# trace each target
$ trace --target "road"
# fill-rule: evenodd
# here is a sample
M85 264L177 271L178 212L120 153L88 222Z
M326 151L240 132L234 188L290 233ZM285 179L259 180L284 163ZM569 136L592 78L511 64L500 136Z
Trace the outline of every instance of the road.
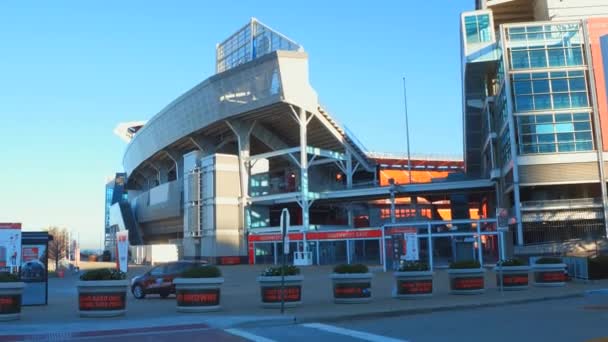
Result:
M275 341L387 341L399 340L416 342L435 341L491 341L495 342L532 341L570 342L577 341L588 341L595 338L606 337L608 342L608 295L595 295L577 298L471 310L438 312L426 314L345 322L331 323L330 327L349 330L329 333L321 327L304 325L255 328L245 329L248 333ZM371 334L357 339L356 332Z
M252 341L269 342L278 341L301 342L383 341L387 342L406 341L418 342L431 341L548 341L557 342L588 341L595 338L608 337L608 294L595 294L584 297L469 310L437 312L425 314L358 320L354 321L292 324L234 327L200 323L183 326L173 326L109 331L85 332L44 336L32 336L28 338L0 337L0 341L34 340L111 341L172 341L189 340L212 341Z

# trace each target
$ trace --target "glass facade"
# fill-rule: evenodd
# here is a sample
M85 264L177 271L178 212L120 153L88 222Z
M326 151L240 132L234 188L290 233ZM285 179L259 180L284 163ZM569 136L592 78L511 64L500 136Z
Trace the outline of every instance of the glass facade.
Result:
M522 115L517 117L519 136L519 150L521 154L538 153L546 153L588 151L593 149L592 129L589 112L571 112L567 113L552 113L532 115Z
M592 131L591 112L582 34L580 24L572 23L558 23L554 24L533 24L525 26L506 27L507 48L510 68L509 72L512 88L514 114L516 122L517 149L519 154L560 153L567 153L593 150L594 144Z
M481 14L479 15L472 15L464 17L464 25L466 37L466 43L469 44L489 42L492 40L491 33L492 35L492 29L490 25L490 14Z
M255 59L271 52L279 50L297 51L301 49L301 46L275 31L260 23L256 20L252 20L251 22L242 28L222 43L217 46L216 51L216 72L220 73L227 70Z
M114 184L112 181L111 185L106 185L105 198L105 220L104 225L106 233L110 232L108 231L110 226L110 207L112 204L113 195L114 189Z
M517 73L512 75L513 90L515 101L515 112L539 111L555 109L555 110L573 108L589 107L589 100L584 70L574 70L572 71L548 72L522 73Z

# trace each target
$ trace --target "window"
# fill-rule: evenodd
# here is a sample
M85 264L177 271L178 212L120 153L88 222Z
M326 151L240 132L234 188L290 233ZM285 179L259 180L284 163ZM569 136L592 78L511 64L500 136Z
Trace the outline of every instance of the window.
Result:
M513 69L521 69L571 66L584 66L582 39L582 31L580 25L576 24L556 24L542 25L534 24L534 25L519 27L511 27L507 29L507 36L510 53L511 65Z
M416 215L414 208L395 208L395 218L402 218L415 217ZM432 218L432 214L430 208L419 208L420 215L428 218ZM390 209L386 208L382 208L380 211L380 215L381 219L390 219Z
M513 92L515 99L515 108L516 112L544 111L554 109L563 109L583 107L589 107L589 103L585 72L578 70L565 72L554 72L516 73L512 75L513 85Z
M473 15L464 17L464 22L466 37L466 44L482 43L491 41L491 35L490 18L489 14L484 14L480 15Z
M502 164L503 166L507 164L511 159L511 151L510 136L509 129L505 129L500 138L500 148Z
M166 274L167 268L167 266L162 265L164 266L159 266L154 268L150 271L150 275L155 276L160 276Z
M561 153L583 151L589 151L593 149L593 141L592 137L590 117L589 113L560 113L548 114L547 113L535 115L516 115L518 128L519 142L519 151L523 154L546 153Z

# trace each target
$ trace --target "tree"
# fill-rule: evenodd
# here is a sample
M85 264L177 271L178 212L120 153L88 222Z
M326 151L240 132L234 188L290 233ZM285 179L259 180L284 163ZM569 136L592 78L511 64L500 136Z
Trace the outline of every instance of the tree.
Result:
M49 235L53 237L53 241L49 241L48 248L48 255L49 259L55 261L55 270L57 270L59 265L60 260L67 257L68 253L69 245L70 241L68 232L65 228L53 227L49 227L47 230Z

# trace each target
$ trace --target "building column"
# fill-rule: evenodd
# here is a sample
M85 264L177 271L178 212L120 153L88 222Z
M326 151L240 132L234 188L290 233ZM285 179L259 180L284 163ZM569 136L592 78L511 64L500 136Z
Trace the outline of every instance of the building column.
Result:
M250 142L251 132L255 124L255 121L251 122L240 121L234 120L236 121L225 121L237 138L239 164L239 168L241 191L240 202L241 226L244 231L247 231L248 227L247 228L246 209L248 204L249 194L249 177L250 169L249 165L250 149Z
M300 141L300 197L302 213L302 222L303 230L308 231L309 229L309 210L308 191L309 193L308 184L308 175L307 134L308 117L305 109L301 108L300 107L298 121L299 121ZM307 252L307 247L305 244L304 248L304 252Z
M608 191L606 188L606 176L604 168L605 163L603 154L604 150L603 143L603 138L600 119L599 116L599 108L594 75L595 72L591 53L589 32L586 20L582 25L584 33L586 62L588 69L587 77L590 91L591 93L591 100L593 108L593 112L592 115L593 119L595 147L597 152L600 184L602 199L604 221L605 237L608 238Z
M346 185L347 189L352 189L353 183L353 176L354 172L352 162L352 153L348 148L346 151ZM348 224L349 228L354 228L354 216L352 203L348 203L347 210Z
M390 180L389 178L390 190L390 219L391 223L396 223L395 206L395 185L394 180L392 177Z

